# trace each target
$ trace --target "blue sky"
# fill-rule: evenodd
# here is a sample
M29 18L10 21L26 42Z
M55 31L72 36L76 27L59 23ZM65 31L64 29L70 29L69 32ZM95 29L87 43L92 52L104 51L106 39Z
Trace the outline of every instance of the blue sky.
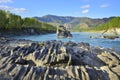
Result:
M40 16L38 17L50 14L52 15L67 16L83 17L100 18L114 16L120 16L120 0L0 0L0 9L11 11L11 12L22 16L23 17L29 17Z

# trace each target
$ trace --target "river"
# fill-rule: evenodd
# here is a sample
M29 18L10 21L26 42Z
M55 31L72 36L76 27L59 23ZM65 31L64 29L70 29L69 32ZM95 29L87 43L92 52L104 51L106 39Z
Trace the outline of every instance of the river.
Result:
M81 42L86 42L90 44L92 46L100 46L106 48L112 48L120 51L120 38L112 39L114 40L109 39L97 38L90 38L90 36L92 36L97 37L101 35L98 33L94 33L80 32L74 32L72 33L73 37L74 38L67 39L69 38L65 38L61 39L57 38L56 34L51 34L41 35L37 35L23 36L16 36L11 38L19 39L23 39L35 41L40 41L55 40L60 40L64 42L71 41L78 43Z

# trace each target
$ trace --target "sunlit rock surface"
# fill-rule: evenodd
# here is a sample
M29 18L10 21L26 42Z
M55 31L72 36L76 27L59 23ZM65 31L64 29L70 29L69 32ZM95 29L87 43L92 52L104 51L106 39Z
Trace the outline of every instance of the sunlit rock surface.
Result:
M120 56L118 53L120 52L117 52L111 49L106 49L99 47L92 47L87 43L79 43L67 42L55 41L35 42L24 40L15 40L2 37L0 37L0 80L72 80L119 80L120 78Z
M60 38L71 38L72 37L72 33L71 35L70 31L67 30L66 27L65 27L61 25L59 27L58 25L57 32L57 37Z

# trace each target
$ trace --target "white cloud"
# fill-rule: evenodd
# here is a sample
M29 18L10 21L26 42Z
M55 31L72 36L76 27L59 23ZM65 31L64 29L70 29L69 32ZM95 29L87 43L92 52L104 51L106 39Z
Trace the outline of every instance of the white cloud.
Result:
M107 4L103 4L99 6L102 8L105 8L110 6Z
M90 7L89 3L88 5L84 5L80 7L83 9L90 8Z
M10 3L14 1L11 0L0 0L0 3Z
M29 11L28 10L24 8L14 8L14 12L21 13Z
M89 11L90 10L86 9L81 12L84 14L85 14L89 12Z
M23 8L16 8L5 5L0 5L0 9L2 10L9 11L15 13L23 13L29 11L27 9ZM12 0L0 0L0 4L7 3L12 3L14 1Z
M2 10L9 11L13 8L10 7L5 5L0 5L0 9Z
M29 11L27 9L23 8L15 8L4 5L0 5L0 9L3 10L12 12L17 13L23 13Z

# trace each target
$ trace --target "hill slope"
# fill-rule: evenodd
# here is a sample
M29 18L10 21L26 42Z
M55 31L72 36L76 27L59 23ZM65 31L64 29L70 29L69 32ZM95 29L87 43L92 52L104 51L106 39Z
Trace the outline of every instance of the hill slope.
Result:
M49 24L55 25L55 26L59 24L63 24L68 27L69 27L74 30L78 29L79 28L85 28L97 26L101 24L103 24L107 22L112 18L114 17L99 19L94 19L86 17L77 17L65 16L61 16L49 15L45 15L47 16L39 17L33 17L41 21L51 23Z
M23 18L20 16L9 12L3 11L5 10L0 10L0 35L7 34L7 35L9 34L13 34L17 35L16 34L20 35L23 34L39 34L43 33L54 32L56 31L56 27L52 25L48 24L45 22L41 22L38 20L34 18L28 18L30 17Z

